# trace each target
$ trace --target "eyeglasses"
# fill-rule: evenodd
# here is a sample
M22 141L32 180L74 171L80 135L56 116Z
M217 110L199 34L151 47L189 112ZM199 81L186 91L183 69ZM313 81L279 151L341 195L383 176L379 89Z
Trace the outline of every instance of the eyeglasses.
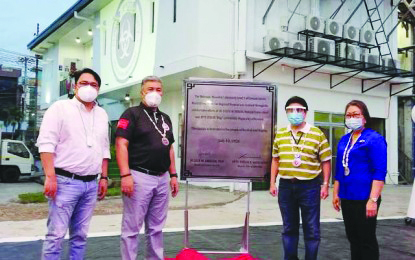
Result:
M305 109L301 108L286 108L286 113L301 113L305 112Z
M99 87L98 83L95 82L81 81L77 83L79 84L78 85L81 87L87 86L89 85L96 89L99 89Z
M352 113L350 114L346 114L346 116L344 116L348 119L353 118L360 118L364 116L360 113Z

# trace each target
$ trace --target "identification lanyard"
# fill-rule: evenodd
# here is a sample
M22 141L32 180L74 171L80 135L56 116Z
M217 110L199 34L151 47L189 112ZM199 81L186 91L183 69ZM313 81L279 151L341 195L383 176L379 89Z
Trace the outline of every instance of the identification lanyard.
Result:
M299 149L298 147L299 145L303 136L304 132L302 132L300 138L299 136L298 142L295 138L291 130L291 146L292 151L294 154L294 158L293 163L292 161L293 166L298 167L302 164L301 158L301 154L303 150L305 145L305 141L303 139L303 142L300 147ZM294 146L296 147L298 151L294 151ZM307 134L306 133L305 140L307 136Z
M165 123L164 118L161 114L162 121L163 133L159 130L156 124L152 119L151 117L145 109L144 110L149 119L153 124L155 128L159 133L162 137L162 141L163 145L169 145L169 141L166 137L166 131L169 130L169 126Z
M92 131L88 132L87 127L85 123L80 109L79 106L77 106L80 116L83 126L86 137L86 143L88 147L92 147L93 145L93 137L94 127L95 111L96 110L92 109L92 121L91 130Z
M290 134L291 132L291 142L292 146L291 147L293 152L295 152L293 147L296 147L299 153L301 153L304 148L305 142L304 140L300 147L299 145L304 134L303 131L301 134L298 140L299 141L297 141L292 132L291 130ZM305 137L306 139L307 135L307 133ZM298 148L299 147L301 148Z
M350 168L348 167L349 161L349 156L352 149L357 142L357 141L351 144L351 141L353 137L353 132L352 132L349 139L345 149L344 154L343 152L342 164L345 170L344 171L344 172L347 177L350 173ZM350 144L350 148L348 150L348 148ZM360 137L359 135L358 139Z

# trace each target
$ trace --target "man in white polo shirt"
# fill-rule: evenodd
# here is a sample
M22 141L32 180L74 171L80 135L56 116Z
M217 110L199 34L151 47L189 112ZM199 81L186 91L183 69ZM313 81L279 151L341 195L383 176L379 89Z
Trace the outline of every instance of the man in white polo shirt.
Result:
M83 259L85 254L88 228L96 203L98 194L98 199L103 199L107 191L107 179L108 159L110 159L108 129L108 117L105 111L97 105L96 100L101 82L99 75L95 71L86 68L75 73L75 97L70 100L60 100L51 105L44 115L37 142L46 178L44 186L44 194L49 198L49 212L47 224L48 230L43 247L42 259L60 259L63 241L68 228L70 237L69 242L70 246L69 251L69 259ZM101 175L98 185L96 180L99 174Z

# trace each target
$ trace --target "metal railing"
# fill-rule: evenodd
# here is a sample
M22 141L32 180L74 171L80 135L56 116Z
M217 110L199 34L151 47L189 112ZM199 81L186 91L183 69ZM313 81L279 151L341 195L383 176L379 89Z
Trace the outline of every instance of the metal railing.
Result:
M401 181L406 182L404 183L412 184L414 180L414 176L413 159L406 155L404 151L400 149L398 151L398 167Z

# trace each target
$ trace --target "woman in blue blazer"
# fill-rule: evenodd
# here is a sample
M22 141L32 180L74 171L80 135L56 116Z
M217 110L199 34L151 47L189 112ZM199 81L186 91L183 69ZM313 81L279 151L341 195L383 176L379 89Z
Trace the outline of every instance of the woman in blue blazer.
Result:
M351 132L342 137L338 145L336 172L333 195L333 207L338 211L342 210L346 233L350 244L352 260L365 259L363 260L379 259L379 249L376 236L376 226L377 216L381 200L381 192L383 188L387 170L387 145L384 137L375 131L367 127L370 123L370 116L366 105L362 101L354 100L346 104L345 115L345 126L351 130Z

